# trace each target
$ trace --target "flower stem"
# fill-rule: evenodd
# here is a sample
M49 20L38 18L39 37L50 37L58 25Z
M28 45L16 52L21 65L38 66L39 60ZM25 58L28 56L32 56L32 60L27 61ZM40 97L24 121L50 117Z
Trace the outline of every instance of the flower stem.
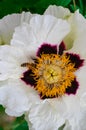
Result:
M73 0L74 10L75 12L76 8L76 4L75 0Z
M82 0L79 0L80 7L83 14L83 4Z

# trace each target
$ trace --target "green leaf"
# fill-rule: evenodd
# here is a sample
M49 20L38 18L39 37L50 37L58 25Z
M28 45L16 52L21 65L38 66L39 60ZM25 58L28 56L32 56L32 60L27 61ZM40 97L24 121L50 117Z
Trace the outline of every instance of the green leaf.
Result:
M20 13L22 11L30 11L34 13L35 10L36 12L35 8L35 4L41 0L0 0L0 18L1 18L6 15L9 14L16 13Z
M75 10L79 9L80 10L79 6L76 5L76 9L75 6L72 4L70 4L70 8L71 12L75 12Z
M2 126L1 128L0 126L0 130L3 130Z
M56 0L56 5L65 6L66 6L72 1L70 0Z
M15 12L16 13L20 11L20 6L19 5L15 5L15 4L9 1L1 1L0 4L0 17L2 17L8 14L11 14Z
M64 124L57 130L63 130L63 129L65 126L65 124Z
M62 6L66 6L72 1L70 0L41 0L37 2L34 6L35 9L37 13L38 13L42 14L46 9L49 5L53 5Z
M83 4L82 0L79 0L80 7L83 14Z
M5 109L4 109L2 105L0 105L0 113L4 112Z
M28 130L28 126L26 121L23 122L19 125L12 130Z

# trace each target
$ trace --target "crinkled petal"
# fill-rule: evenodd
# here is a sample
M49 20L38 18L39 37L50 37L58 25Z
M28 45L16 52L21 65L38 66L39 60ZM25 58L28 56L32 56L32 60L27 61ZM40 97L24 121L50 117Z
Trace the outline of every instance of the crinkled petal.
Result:
M0 46L0 80L5 80L9 78L13 78L15 79L20 78L22 74L26 69L27 68L21 67L21 65L22 63L30 61L28 60L30 59L26 56L24 51L22 50L24 49L19 48L6 45L2 46Z
M46 10L44 14L47 15L48 14L54 16L58 18L60 18L64 19L71 15L70 11L68 10L70 9L64 8L62 6L58 6L54 5L52 6L51 4Z
M79 127L80 125L79 130L83 129L81 130L86 130L86 111L84 112L82 112L81 119L79 121L78 125Z
M52 109L54 109L58 114L59 112L60 116L66 119L67 115L67 110L66 112L67 108L67 107L65 103L63 98L64 98L64 96L62 97L60 99L60 97L52 99L46 99L47 102L51 105ZM64 109L65 106L65 111ZM59 107L58 108L58 106L59 106Z
M68 115L67 119L69 122L69 126L67 127L71 130L75 130L77 129L78 130L82 130L80 129L85 130L86 128L86 124L85 126L86 118L86 92L85 94L86 90L85 84L86 80L85 76L86 74L86 67L85 65L82 67L78 70L77 70L75 74L78 82L79 84L79 89L77 91L76 95L64 96L64 97L63 99L67 107L67 112L68 112L67 116ZM66 130L66 128L63 129Z
M0 22L0 45L3 44L10 44L10 41L12 37L15 27L20 26L18 25L22 25L20 24L25 21L25 22L29 22L30 18L31 20L32 15L28 12L25 13L24 11L22 14L16 14L8 15L1 19Z
M21 23L19 24L22 24L24 22L29 23L31 18L37 14L32 14L29 12L22 12L21 15Z
M76 114L78 115L74 118L70 119L69 120L71 127L71 129L69 130L86 130L86 124L85 126L86 122L86 118L85 114L86 116L86 111L84 112L80 112Z
M82 34L84 35L80 37L75 41L73 46L72 49L69 50L69 52L79 54L79 55L83 60L84 58L84 63L83 64L80 68L80 69L77 70L75 74L76 76L76 78L79 84L79 90L78 88L76 96L78 96L80 104L81 107L85 109L86 109L86 95L85 97L86 93L86 84L85 86L86 82L85 84L86 80L85 76L86 74L86 52L85 47L86 49L86 42L85 44L86 38L85 34Z
M86 35L85 34L86 30L83 35L82 33L80 37L79 37L75 40L71 49L66 52L69 52L79 54L81 57L82 58L86 59Z
M31 108L31 110L29 112L29 117L28 117L30 122L31 122L33 129L38 130L45 130L43 129L50 130L57 130L60 126L64 124L64 117L61 117L60 113L57 112L56 108L54 108L54 106L47 101L43 101L43 102L40 103L42 104L38 104Z
M85 110L82 106L81 108L80 101L80 97L78 95L77 93L77 95L65 96L64 98L64 102L65 102L67 106L67 110L68 114L67 119L69 122L69 126L70 130L77 130L75 129L80 130L82 130L80 129L85 130L86 128L85 121L83 120L86 120L85 117L86 119L85 113L86 115L86 108Z
M86 83L85 85L86 79L85 77L86 73L86 64L83 66L78 70L77 70L75 74L76 74L77 81L79 82L79 91L78 89L77 94L81 94L85 92L86 90Z
M86 90L85 84L86 80L85 76L86 74L86 65L82 66L79 70L77 70L75 74L76 76L76 78L79 84L79 87L76 94L74 95L69 95L71 96L65 95L63 99L66 105L67 114L68 116L67 115L67 119L69 122L69 126L70 130L74 130L78 129L76 130L82 130L80 129L85 130L86 128L85 122L86 120L86 92L85 94ZM64 129L66 130L66 128Z
M85 84L86 80L85 76L86 74L86 65L83 66L75 72L76 78L79 84L79 87L76 94L74 95L71 94L70 96L66 95L63 97L63 99L66 104L67 108L69 112L71 111L71 106L72 108L72 112L71 113L74 112L77 114L78 110L79 112L82 107L84 110L84 105L86 109L86 101L85 103L86 99L85 101L84 98L81 97L84 97L86 90ZM83 99L83 103L82 100L81 99Z
M86 110L86 92L85 92L81 95L80 100L80 105L82 109Z
M85 65L82 67L76 72L77 80L79 82L79 86L80 86L77 92L77 95L75 96L77 96L80 103L80 107L83 109L86 109L86 77L85 79L86 71L86 65Z
M0 44L9 44L10 40L12 37L13 32L15 27L19 25L21 18L21 14L13 14L11 15L5 16L4 18L0 20L0 35L1 43Z
M58 44L70 30L69 24L64 20L58 19L55 18L55 17L47 15L43 16L37 16L32 18L30 22L30 24L33 29L37 39L37 41L39 41L38 44L39 42L43 43L43 42L47 43ZM38 40L40 39L40 41Z
M34 17L30 20L30 24L25 23L21 26L17 28L16 29L11 42L12 45L16 45L29 46L29 51L31 50L32 52L37 50L40 45L44 43L59 44L62 40L67 34L70 30L69 24L64 20L58 19L52 16L48 15L42 16L38 15ZM33 47L32 45L33 43Z
M22 62L26 62L28 58L28 60L29 60L28 56L29 58L28 53L26 53L24 49L16 46L4 45L2 46L0 46L0 60L5 61L7 61L11 63L15 63L19 62L21 65Z
M39 100L39 98L37 94L30 86L26 86L23 82L20 81L22 80L9 80L5 82L7 83L0 86L0 104L2 104L5 108L6 106L6 113L12 116L20 116L30 109L31 106Z
M80 37L81 39L84 33L85 35L86 29L86 19L80 14L78 10L76 12L69 17L68 22L69 22L71 26L71 30L69 34L65 37L64 41L67 46L68 49L72 47L74 43L75 40Z
M22 71L18 68L16 68L16 66L8 62L2 61L0 61L0 81L8 79L9 77L12 78L13 77L14 78L18 78L19 76L19 72L20 70L22 74Z
M76 38L79 34L80 36L83 32L84 34L84 32L86 29L86 18L85 20L84 16L82 16L79 12L79 10L77 10L71 17L70 16L68 21L70 22L72 27L73 27L72 29L76 34Z

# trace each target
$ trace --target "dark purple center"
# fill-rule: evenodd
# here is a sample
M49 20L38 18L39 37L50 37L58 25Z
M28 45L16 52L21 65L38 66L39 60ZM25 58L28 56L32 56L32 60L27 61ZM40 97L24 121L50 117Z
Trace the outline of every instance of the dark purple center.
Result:
M71 86L66 89L66 93L69 95L72 94L76 94L77 90L79 86L79 84L76 79L76 78L71 82Z
M64 43L63 40L59 46L59 49L58 54L61 55L63 54L64 50L66 50L66 48Z
M42 53L43 54L57 54L57 45L44 44L38 49L37 54L37 56L40 57Z
M39 57L43 54L57 54L61 55L63 54L65 49L66 49L65 46L64 42L61 42L61 43L57 49L57 45L44 44L42 45L41 46L38 50L37 53L37 57ZM76 54L70 53L65 53L68 58L69 58L71 64L72 62L75 66L73 67L77 69L76 70L80 68L82 65L83 67L84 60L79 58L81 57L80 56ZM21 78L26 84L30 84L31 86L35 87L36 85L37 80L36 79L33 75L33 73L31 69L27 71L23 74L23 78ZM66 94L70 95L71 94L76 94L77 90L79 87L79 83L78 83L76 78L71 82L71 86L67 87L66 92ZM55 96L53 97L47 97L46 96L42 97L43 99L48 98L55 98ZM37 63L37 59L33 59L35 66ZM40 95L41 97L41 92ZM58 98L58 95L57 96Z
M81 67L82 65L83 67L84 59L80 59L80 56L76 54L70 53L66 53L66 54L69 58L72 63L75 64L75 68L77 68L77 69Z
M36 84L36 80L34 78L32 70L27 70L27 71L23 73L23 77L21 78L28 86L28 84L32 86L35 86Z

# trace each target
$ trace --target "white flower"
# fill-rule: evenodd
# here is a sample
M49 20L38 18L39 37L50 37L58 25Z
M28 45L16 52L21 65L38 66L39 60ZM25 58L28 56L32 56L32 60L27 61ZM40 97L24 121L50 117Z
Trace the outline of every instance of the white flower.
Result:
M25 21L26 22L30 21L29 20L32 16L33 15L29 12L23 12L20 14L14 14L8 15L4 17L0 20L0 45L6 44L10 44L10 41L12 37L15 27L20 26L18 25L22 25L20 24Z
M58 130L59 127L65 124L64 129L62 130L86 130L85 119L86 121L86 89L85 85L86 63L86 52L85 47L86 49L85 40L86 42L85 33L85 29L83 23L85 26L85 21L83 17L76 11L75 14L71 15L69 19L63 20L65 16L69 16L69 11L65 9L56 8L56 6L53 7L55 8L51 7L50 11L52 8L59 9L61 13L54 14L52 10L52 12L46 11L47 13L43 15L38 15L34 16L30 19L28 23L24 23L17 27L14 34L10 45L0 46L0 103L6 107L6 113L10 115L17 116L21 116L24 112L26 115L26 119L28 122L31 130ZM76 32L76 35L71 42L71 46L70 50L66 50L66 46L70 44L68 41L66 45L66 40L70 40L71 32L73 32L72 28L70 28L72 20L75 16L75 21L74 26L77 22ZM63 9L68 15L62 14ZM82 30L80 30L78 25L82 25ZM77 18L77 14L80 19L78 22Z

